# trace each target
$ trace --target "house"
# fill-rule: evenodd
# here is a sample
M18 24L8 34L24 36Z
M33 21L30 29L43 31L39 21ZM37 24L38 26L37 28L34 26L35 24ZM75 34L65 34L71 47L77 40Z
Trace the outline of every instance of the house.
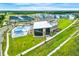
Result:
M51 31L52 27L53 29L53 25L51 25L48 21L41 21L37 22L34 22L33 27L33 36L43 36L43 37L47 35L50 35ZM55 25L55 24L54 23L54 25Z

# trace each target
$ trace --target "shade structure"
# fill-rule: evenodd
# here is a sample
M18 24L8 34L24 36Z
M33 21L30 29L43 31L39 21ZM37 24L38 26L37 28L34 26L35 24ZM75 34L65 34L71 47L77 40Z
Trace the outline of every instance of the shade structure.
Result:
M10 21L21 22L25 22L34 20L35 19L29 16L10 16L9 20L10 18Z

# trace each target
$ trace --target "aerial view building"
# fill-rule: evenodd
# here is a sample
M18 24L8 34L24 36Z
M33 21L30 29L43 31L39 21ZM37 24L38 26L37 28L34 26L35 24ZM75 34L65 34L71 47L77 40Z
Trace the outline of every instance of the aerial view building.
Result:
M73 56L71 55L75 56L79 56L79 52L78 48L79 50L78 44L79 46L79 39L78 41L79 35L79 12L78 8L77 10L75 9L74 11L74 7L79 8L78 4L73 4L69 3L64 5L63 3L49 3L51 4L43 3L33 4L29 3L28 5L26 4L21 4L17 3L19 4L11 3L7 3L5 4L0 4L1 7L2 5L5 9L6 10L0 8L1 9L0 12L0 44L1 42L0 46L1 50L0 48L0 55L3 56ZM61 7L59 8L53 8L55 7ZM36 10L35 8L36 6ZM23 7L25 8L22 8ZM11 9L12 8L14 9ZM70 8L72 9L69 9Z
M50 35L50 28L52 28L52 25L46 21L42 21L38 22L34 22L33 30L34 28L33 32L34 30L34 36L41 36Z

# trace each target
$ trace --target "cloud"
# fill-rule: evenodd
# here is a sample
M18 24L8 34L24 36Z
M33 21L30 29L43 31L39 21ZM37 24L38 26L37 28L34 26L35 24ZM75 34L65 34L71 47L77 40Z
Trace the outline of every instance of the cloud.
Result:
M77 3L4 3L0 4L0 10L78 10L79 8L79 3L75 4Z
M42 10L79 10L79 8L66 8L54 7L20 7L19 10L39 10L37 11Z

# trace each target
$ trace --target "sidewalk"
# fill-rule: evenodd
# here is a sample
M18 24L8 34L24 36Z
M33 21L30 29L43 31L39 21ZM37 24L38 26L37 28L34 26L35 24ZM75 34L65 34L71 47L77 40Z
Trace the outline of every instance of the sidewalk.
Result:
M7 51L8 53L9 43L9 35L8 37L9 34L7 32L7 39L6 48L4 54L6 56L8 56Z
M7 38L6 43L7 41L6 46L6 48L4 52L4 55L7 56L8 56L8 52L9 46L9 31L10 31L12 27L9 27L9 29L6 36L7 36L6 40Z

